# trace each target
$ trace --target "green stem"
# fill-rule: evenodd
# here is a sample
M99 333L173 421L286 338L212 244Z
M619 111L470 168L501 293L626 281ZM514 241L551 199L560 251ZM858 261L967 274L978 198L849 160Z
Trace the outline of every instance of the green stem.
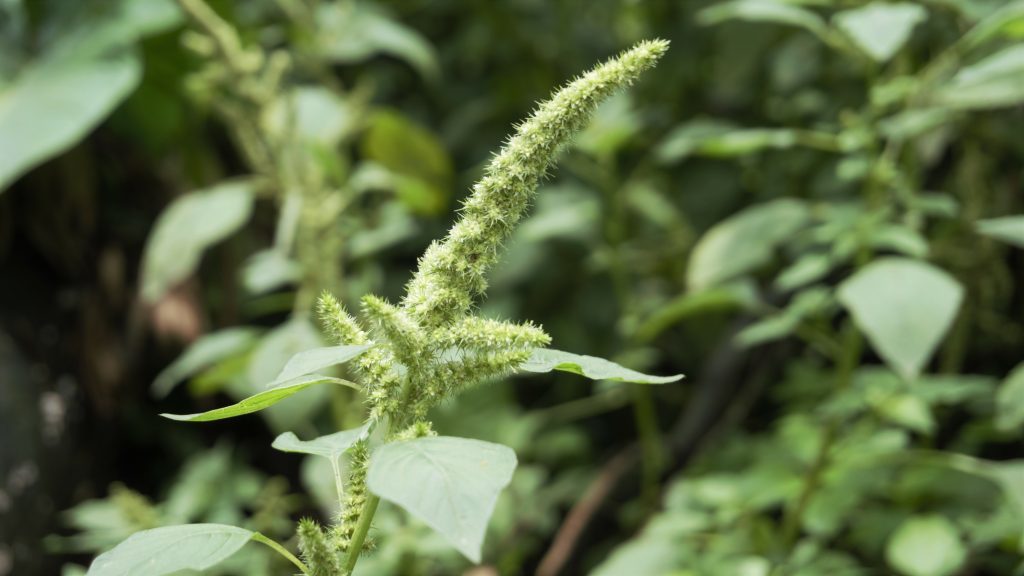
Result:
M310 572L307 566L284 547L275 541L267 537L260 533L254 533L252 540L259 542L271 548L287 559L293 564L300 569L302 573L308 576Z
M659 480L663 465L663 453L661 448L658 424L653 402L649 388L642 385L634 385L632 389L634 410L643 456L643 481L642 494L643 500L652 506L656 505L659 489Z
M369 494L360 515L358 523L349 546L348 554L343 568L344 574L348 575L352 573L361 553L364 542L369 530L380 500L380 498L372 494Z

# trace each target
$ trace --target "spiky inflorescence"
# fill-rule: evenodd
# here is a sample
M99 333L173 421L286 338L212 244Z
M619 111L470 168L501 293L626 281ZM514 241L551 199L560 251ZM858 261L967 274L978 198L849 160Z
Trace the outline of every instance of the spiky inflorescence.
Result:
M365 442L361 442L350 450L350 458L349 472L346 484L346 493L344 501L341 505L341 510L338 524L332 531L331 535L336 549L342 552L347 552L357 525L361 511L367 499L366 476L369 457L369 450ZM367 549L372 548L373 544L367 540L362 546Z
M368 343L368 337L359 326L356 320L346 312L344 308L331 293L325 291L318 297L317 306L318 315L321 323L328 335L337 345L362 345Z
M318 524L310 518L303 518L298 525L299 548L302 556L310 571L310 576L335 576L341 573L341 566L338 556L333 547L329 545L326 537Z
M486 287L485 272L496 260L501 245L526 210L539 182L553 165L558 151L576 132L583 128L599 102L615 91L630 84L644 71L652 67L668 48L667 40L644 41L576 79L539 106L494 158L464 204L461 217L443 241L433 243L421 259L418 271L408 286L404 307L426 328L430 329L450 323L472 306L474 298L482 294Z

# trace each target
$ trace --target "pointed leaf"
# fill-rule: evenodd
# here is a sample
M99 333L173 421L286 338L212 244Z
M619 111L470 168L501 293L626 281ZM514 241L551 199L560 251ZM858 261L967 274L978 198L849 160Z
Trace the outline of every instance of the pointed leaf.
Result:
M694 248L690 260L687 281L691 290L701 290L717 285L758 268L770 261L776 248L804 226L810 217L809 209L801 202L791 199L781 199L748 208L715 225L702 237Z
M252 209L253 199L252 181L238 180L220 184L208 189L189 193L176 199L160 214L145 247L142 268L142 297L149 302L155 302L170 288L190 275L196 269L205 250L238 230L248 219Z
M645 384L661 384L677 381L683 378L682 374L667 376L651 376L629 369L607 360L592 356L580 355L552 349L535 348L530 358L520 366L521 370L537 373L546 373L555 370L574 373L596 380L612 380Z
M762 22L770 22L801 27L822 38L828 37L828 31L826 23L815 13L806 9L787 3L773 0L737 0L719 3L699 13L698 18L701 24L712 25L733 19Z
M368 423L364 426L327 435L308 441L301 441L293 432L286 432L278 436L272 444L273 448L284 452L301 453L322 456L336 462L338 458L354 445L366 436L371 425Z
M109 551L97 557L90 567L87 576L158 576L175 573L182 570L205 570L228 558L254 537L255 533L238 527L216 524L191 524L163 527L136 533Z
M301 352L291 357L278 376L268 387L272 387L295 378L316 372L332 366L346 362L358 356L371 347L367 345L348 345L344 346L321 347Z
M479 562L487 525L500 492L510 481L517 462L515 454L509 447L482 441L452 437L428 437L383 445L372 453L367 479L369 489L375 494L400 506L438 532L471 561Z
M982 234L1024 249L1024 216L1011 216L979 221L976 225L977 231Z
M207 334L191 344L187 350L157 376L152 385L153 394L163 398L181 381L230 356L240 353L255 343L258 333L255 329L242 327L225 329Z
M889 3L875 2L862 7L841 12L834 17L835 25L849 36L859 48L877 62L886 62L894 56L910 38L913 28L927 17L927 11L920 6L906 3Z
M345 380L317 375L307 375L285 382L249 397L233 405L200 413L180 415L172 414L161 414L161 416L174 420L199 422L224 419L256 412L267 408L311 386L321 384L338 384L358 389L358 385Z
M884 258L875 261L841 284L838 290L838 297L881 357L904 378L911 380L918 376L953 323L963 298L963 289L955 279L942 270L923 262L901 258Z
M960 70L950 82L936 90L933 96L936 102L945 106L961 109L989 109L1017 105L1024 101L1024 46L1014 45L988 56L976 63Z

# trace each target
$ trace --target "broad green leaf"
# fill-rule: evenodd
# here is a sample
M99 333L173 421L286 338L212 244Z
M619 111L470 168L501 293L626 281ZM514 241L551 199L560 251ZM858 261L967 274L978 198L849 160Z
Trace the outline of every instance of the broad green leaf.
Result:
M877 62L884 63L891 59L908 41L915 26L927 18L927 12L922 6L906 3L894 3L874 2L865 6L841 12L835 15L833 19L834 24L852 39L855 45Z
M1015 368L1007 377L1000 386L996 399L996 427L1003 431L1010 431L1019 430L1024 423L1024 362Z
M293 432L286 432L278 436L272 443L272 447L278 450L286 452L299 453L322 456L336 462L341 455L358 442L366 437L370 427L369 423L364 426L319 437L309 441L301 441Z
M982 234L1024 249L1024 216L1010 216L1006 217L984 220L980 221L976 223L976 228L978 232Z
M359 389L356 384L342 379L315 375L307 375L275 386L245 399L233 405L200 413L179 415L173 414L160 414L162 416L173 420L199 422L218 420L244 415L263 410L311 386L322 384L337 384Z
M933 97L936 103L953 108L970 109L986 109L1013 106L1024 102L1024 46L1018 44L1004 49L991 55L972 65L962 69L944 86L940 86Z
M189 346L187 350L157 376L152 385L152 392L159 397L165 397L178 383L228 357L238 354L254 345L259 333L257 329L241 327L226 329L204 335Z
M372 117L362 143L362 152L365 157L386 168L392 175L391 181L400 197L412 210L427 214L439 214L447 205L454 171L450 157L439 139L428 130L393 111L378 111Z
M794 333L804 319L825 309L833 303L833 298L829 290L821 287L812 287L797 294L785 309L747 327L736 336L736 342L742 346L754 346L781 339Z
M875 350L895 371L908 380L913 380L918 376L953 323L963 298L963 289L957 281L944 271L924 262L900 258L884 258L875 261L842 283L838 289L838 300L848 309L857 325L865 334Z
M477 440L452 437L427 437L413 440L396 442L379 447L372 453L367 476L368 487L372 493L398 505L445 537L452 545L473 562L479 562L487 525L500 492L510 481L517 462L514 451L505 446Z
M160 214L149 237L143 254L142 273L142 297L149 302L156 302L169 289L195 271L205 250L240 229L248 219L252 209L253 199L252 182L245 180L238 180L219 184L210 188L189 193L176 199Z
M331 2L318 4L317 19L318 26L317 43L323 55L337 63L355 63L364 61L378 54L384 54L402 59L411 65L427 80L436 79L440 73L435 50L425 38L413 29L387 17L368 2Z
M86 20L82 25L67 32L35 60L22 64L18 74L7 82L0 78L0 193L29 170L78 142L102 121L140 82L142 68L140 58L131 45L140 37L167 29L181 18L172 2L157 0L146 2L126 0L108 3L98 18Z
M886 546L886 558L890 566L906 576L949 576L958 572L966 560L967 551L954 525L943 516L932 515L912 517L904 521L890 538Z
M109 551L98 556L90 566L87 576L159 576L185 570L206 570L230 557L255 536L255 532L232 526L217 524L190 524L184 525L163 527L136 533Z
M776 278L774 282L775 287L784 291L790 291L820 280L830 272L835 263L833 257L826 253L810 253L803 256L790 266L782 271Z
M573 143L574 147L596 156L611 154L623 146L640 129L640 121L633 105L632 100L628 92L621 92L604 101L595 111L589 124L576 138Z
M691 290L703 290L757 269L771 260L777 247L790 238L809 221L810 213L806 205L796 200L781 199L747 208L712 227L699 241L693 250L690 261L687 281Z
M269 386L273 387L280 383L289 381L295 378L313 373L348 361L360 355L371 347L368 345L344 345L311 349L296 354L289 360L275 380Z
M697 119L678 126L672 130L664 137L655 150L655 157L660 161L666 163L674 162L690 156L698 150L701 143L708 139L736 130L735 125L724 121L709 119Z
M646 384L660 384L678 381L684 377L680 374L669 376L651 376L626 368L607 360L597 357L574 354L557 350L541 348L535 348L530 358L520 366L521 370L537 373L546 373L555 370L578 374L596 380L610 380Z
M934 432L936 424L930 408L922 398L911 394L896 394L874 397L869 394L868 401L879 416L888 421L916 432L926 435L930 435Z
M759 305L759 298L755 287L750 281L738 281L699 292L685 292L661 307L635 329L636 337L641 341L650 341L667 328L689 317L710 312L725 311L736 309L753 310Z
M923 258L929 254L929 246L927 240L917 231L905 226L893 224L886 224L872 231L870 238L872 247L883 250L890 250L908 256L916 258Z
M698 18L700 23L706 25L712 25L731 20L741 20L761 22L770 22L801 27L822 38L827 38L829 33L827 24L815 13L788 3L771 0L737 0L719 3L700 12Z

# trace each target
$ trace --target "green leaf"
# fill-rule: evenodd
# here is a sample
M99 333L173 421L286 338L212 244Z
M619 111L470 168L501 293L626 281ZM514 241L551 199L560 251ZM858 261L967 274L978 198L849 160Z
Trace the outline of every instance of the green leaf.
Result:
M834 265L834 258L828 253L810 253L804 255L793 264L781 272L774 281L774 286L783 291L790 291L819 280L826 276L832 269Z
M444 146L433 133L394 111L379 111L371 117L369 128L362 142L362 152L365 157L386 168L392 174L391 183L396 189L400 198L413 210L426 214L437 214L447 206L454 172L451 160Z
M841 284L838 289L838 300L848 309L857 325L865 334L873 347L889 366L906 379L911 380L918 376L953 323L963 298L963 289L957 281L947 273L924 262L900 258L882 258L867 266Z
M828 27L824 20L813 12L790 4L771 0L737 0L719 3L700 12L697 19L703 25L713 25L729 20L741 20L761 22L769 22L800 27L822 38L827 38L829 34Z
M964 35L961 41L966 48L975 48L988 41L999 37L1008 32L1014 32L1019 35L1020 27L1024 21L1024 2L1018 1L1008 3L1000 9L993 12Z
M1024 423L1024 362L1015 368L1007 377L1000 386L996 399L996 415L995 419L997 428L1006 432L1018 430Z
M436 52L429 42L415 30L389 18L367 2L331 2L319 4L317 12L318 34L317 43L324 56L337 63L351 63L362 62L377 54L386 54L403 60L415 68L425 79L432 80L438 78L440 74Z
M252 182L245 180L238 180L219 184L213 187L187 194L176 199L160 214L149 237L143 254L142 273L142 297L149 302L155 302L171 288L194 272L205 250L240 229L249 218L252 209L253 199Z
M932 435L935 429L936 424L930 408L922 398L911 394L893 394L875 398L869 395L868 400L875 412L885 420L919 433L926 435Z
M243 265L242 276L242 282L247 292L251 294L263 294L299 280L302 275L302 270L300 265L278 249L268 249L256 253L250 256Z
M795 296L785 309L753 324L741 331L736 337L737 344L748 347L754 346L781 339L795 332L804 319L823 310L834 302L828 289L820 287L812 287L801 292Z
M360 355L371 347L368 345L346 345L342 346L322 347L304 351L295 355L289 360L275 380L268 386L272 387L295 378L313 373L348 361Z
M351 105L332 91L322 87L308 86L295 87L286 97L274 99L264 120L268 130L282 135L293 129L295 135L305 142L318 144L329 147L335 146L355 130L357 120Z
M452 437L429 437L386 444L372 452L367 478L368 486L371 492L398 505L445 537L452 545L473 562L479 562L487 525L500 492L510 481L517 462L514 451L505 446L477 440Z
M638 340L645 342L650 341L667 328L691 316L712 312L728 311L733 309L752 310L759 306L759 300L756 288L750 281L738 281L699 292L685 292L662 306L636 328L635 333Z
M732 131L736 129L732 123L710 119L698 119L683 124L676 127L667 134L655 149L655 156L660 162L669 163L677 161L691 155L699 149L700 144L709 139Z
M1024 216L1010 216L1006 217L984 220L980 221L976 223L976 228L979 233L1024 249Z
M255 532L232 526L217 524L190 524L184 525L163 527L136 533L109 551L97 557L90 566L87 576L159 576L185 570L206 570L230 557L255 536Z
M890 566L907 576L947 576L957 573L966 560L967 551L954 525L943 516L932 515L912 517L904 521L888 541L886 548L886 558Z
M927 18L927 11L922 7L914 4L874 2L865 6L841 12L834 16L833 23L853 41L855 45L877 62L884 63L891 59L908 41L915 26Z
M669 376L651 376L626 368L607 360L593 356L579 355L552 349L535 348L530 358L520 366L521 370L537 373L546 373L555 370L578 374L596 380L610 380L646 384L660 384L678 381L684 377L680 374Z
M171 2L154 0L150 2L109 2L99 19L88 19L81 25L64 34L37 59L21 65L19 74L12 79L0 78L0 193L29 170L70 147L84 137L135 89L141 77L141 60L131 44L142 36L162 31L174 25L181 16Z
M165 397L180 382L226 358L240 353L249 348L255 343L259 333L257 329L240 327L225 329L207 334L192 343L186 351L156 377L152 386L153 393L159 397Z
M359 389L356 384L342 379L315 375L306 375L278 385L258 393L230 406L220 408L201 413L180 415L172 414L160 414L162 416L173 420L199 422L210 421L230 418L263 410L311 386L322 384L337 384Z
M319 437L309 441L301 441L293 432L286 432L278 436L272 443L272 447L281 451L322 456L336 462L341 455L358 442L365 438L370 428L370 424L368 423L364 426Z
M780 199L750 207L712 227L698 242L691 255L687 281L691 290L703 290L757 269L771 260L777 247L789 239L809 221L810 213L806 205L796 200Z
M1004 49L989 56L976 63L961 70L944 86L939 86L934 95L935 102L944 106L961 109L986 109L1013 106L1024 102L1024 46L1018 44Z
M908 227L894 224L886 224L872 231L870 239L872 247L883 250L890 250L908 256L916 258L923 258L929 254L929 246L926 238L918 232Z
M270 330L253 351L246 370L245 378L237 381L228 389L234 400L239 401L279 383L278 377L290 359L301 352L323 346L319 331L306 317L296 317ZM327 399L329 391L323 387L315 387L298 396L265 411L261 415L275 432L308 430L309 421Z

